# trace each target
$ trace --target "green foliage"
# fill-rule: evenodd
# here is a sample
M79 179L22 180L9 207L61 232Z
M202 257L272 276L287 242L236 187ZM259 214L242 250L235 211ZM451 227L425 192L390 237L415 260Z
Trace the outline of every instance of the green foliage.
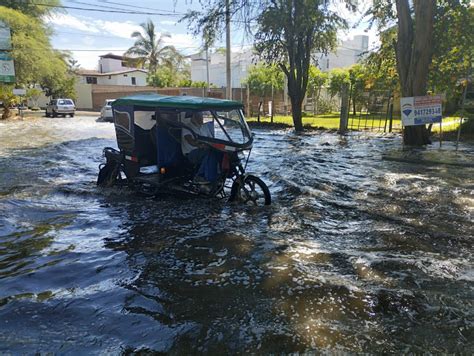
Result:
M61 96L67 94L67 97L75 97L74 86L74 77L68 73L68 67L65 60L64 54L53 49L49 41L49 31L40 18L29 16L19 11L0 6L0 20L4 21L11 29L12 33L12 56L15 62L16 85L27 87L32 87L37 84L46 89L46 95L53 95L58 92Z
M381 33L380 34L381 45L378 50L370 53L365 59L363 63L366 68L366 85L367 89L380 90L390 90L393 92L399 92L399 80L396 65L396 59L394 47L394 43L396 42L396 28L393 27Z
M257 18L258 28L255 47L259 56L268 63L278 64L286 74L288 81L288 93L290 97L293 117L296 131L303 131L301 111L308 84L311 54L315 52L326 52L335 46L337 29L347 26L347 22L336 13L331 11L326 2L322 2L318 0L278 0L270 2Z
M469 6L469 1L441 0L436 3L434 30L433 53L428 86L432 92L445 93L448 100L458 100L462 91L458 84L461 79L467 76L474 59L474 15L474 8ZM381 44L378 50L369 54L364 63L367 67L367 87L373 89L384 89L400 92L395 53L395 44L397 40L396 27L391 27L395 16L393 4L384 0L373 0L372 14L379 23Z
M189 86L191 87L198 88L206 88L207 86L207 82L201 81L194 81L196 82L191 82Z
M175 78L174 73L171 68L164 66L162 66L157 69L153 74L149 74L147 80L148 84L155 87L161 87L159 88L168 87L172 87L176 86L176 82Z
M252 66L249 70L247 78L245 79L244 84L248 85L251 91L262 97L271 94L272 86L274 90L282 90L284 83L284 75L281 69L274 65L269 65L257 64L259 65Z
M329 76L327 72L323 72L317 67L313 65L311 65L309 69L309 76L308 85L312 90L316 90L326 85L329 79Z
M441 92L445 93L448 100L453 99L459 99L462 92L462 87L458 85L460 80L468 76L474 60L474 7L466 8L462 3L457 5L449 4L441 2L435 20L436 22L434 34L435 38L434 45L434 54L430 74L430 87L436 92Z
M42 93L42 92L40 89L36 88L30 88L27 90L26 97L26 98L31 99L33 103L32 107L38 107L38 100L40 97Z
M333 97L336 95L340 95L342 91L344 84L350 85L350 74L348 69L340 68L336 68L332 70L331 70L329 74L330 79L329 83L329 87L328 89L331 96Z
M20 12L26 15L39 19L52 13L59 10L54 7L60 5L60 0L33 0L35 1L27 0L0 0L0 5Z
M67 75L60 71L53 71L43 78L41 85L46 95L55 98L70 98L74 100L77 100L75 88L76 78L73 76Z
M177 86L178 87L182 88L191 87L193 83L191 79L185 78L178 81Z
M141 31L136 31L131 34L131 38L135 38L135 42L133 46L127 50L125 54L131 56L140 66L147 66L151 73L155 73L159 66L166 66L175 71L182 63L184 58L173 45L164 45L165 38L170 38L171 34L163 33L159 36L156 33L154 24L150 19L147 22L140 25L143 30Z
M292 104L292 108L296 131L303 130L301 119L302 103L306 94L311 56L314 52L326 52L335 45L337 29L347 26L347 22L328 6L330 1L312 0L234 0L229 2L229 12L234 27L244 27L247 34L251 34L256 28L255 39L255 46L258 54L266 63L279 66L288 78L288 91ZM202 34L206 44L212 43L215 39L222 35L226 16L226 0L200 0L204 11L191 11L183 18L189 22L190 28L195 35ZM353 0L342 0L350 9L354 10Z
M3 113L1 119L7 119L10 115L11 112L9 108L18 103L18 97L13 94L13 91L14 85L6 84L0 84L0 100L3 104L3 109L4 107Z
M352 103L353 115L356 115L356 107L360 109L363 104L365 104L364 99L364 93L367 88L367 80L370 74L367 70L366 66L359 64L355 64L349 68L350 94L350 100Z

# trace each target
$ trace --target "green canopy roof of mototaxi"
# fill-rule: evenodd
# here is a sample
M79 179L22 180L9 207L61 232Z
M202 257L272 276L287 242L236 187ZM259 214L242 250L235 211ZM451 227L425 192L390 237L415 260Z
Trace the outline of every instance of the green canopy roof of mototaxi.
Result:
M122 106L130 106L155 107L200 110L220 110L238 109L243 108L243 104L239 101L225 100L205 97L185 96L168 96L151 93L149 94L140 94L123 97L114 101L112 105L113 107Z

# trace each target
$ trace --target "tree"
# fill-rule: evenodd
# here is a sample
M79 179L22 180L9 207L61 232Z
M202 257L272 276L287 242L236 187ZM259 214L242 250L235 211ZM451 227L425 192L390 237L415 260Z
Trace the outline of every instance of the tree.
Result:
M284 75L280 68L275 65L270 65L258 64L251 67L250 68L247 76L244 81L244 83L251 92L256 94L260 96L260 100L265 106L265 96L271 94L272 96L271 100L274 101L273 96L274 91L282 89L284 84Z
M350 93L350 102L352 103L353 115L356 116L356 110L357 106L361 106L364 96L364 92L366 88L366 84L368 77L367 68L363 65L358 63L353 65L349 69Z
M420 96L426 95L427 89L429 70L432 58L433 51L432 47L434 20L435 0L418 0L414 1L413 11L412 11L408 0L396 0L398 27L396 48L397 68L400 81L401 93L403 97ZM417 126L406 126L403 133L404 141L406 145L424 145L430 143L429 132L425 125Z
M329 77L328 72L322 72L317 66L311 65L309 70L309 74L308 85L311 90L313 98L313 114L317 114L317 104L319 100L321 92L323 86L327 84Z
M38 108L38 101L42 93L42 92L40 89L36 88L29 88L27 91L26 96L27 98L32 100L33 104L33 108Z
M474 60L474 24L474 7L468 7L466 3L449 1L438 4L438 8L435 17L434 38L435 36L433 60L431 66L430 73L429 88L434 91L444 93L448 101L459 101L462 94L462 89L459 85L460 80L464 79L469 73Z
M47 94L54 92L71 94L68 97L74 97L74 77L68 74L68 69L64 58L64 54L53 49L49 41L50 32L43 22L42 18L33 17L20 11L0 6L0 20L7 24L11 28L12 36L12 46L11 55L15 62L16 86L32 88L38 85L48 88ZM8 86L0 84L0 86L4 86L2 92L5 93L12 89Z
M396 39L396 28L392 27L384 31L379 34L381 45L377 51L370 52L362 62L366 69L366 88L373 90L387 90L393 93L399 93L399 80L396 65L395 47Z
M302 104L305 96L308 83L311 55L316 52L325 52L334 47L336 40L336 32L338 28L346 26L346 22L336 13L332 12L327 5L327 1L311 0L276 0L269 2L257 19L258 27L255 46L260 56L268 63L275 63L281 68L287 77L288 83L288 92L292 106L292 113L295 131L303 131L302 116Z
M13 90L14 86L10 84L6 85L0 85L0 101L2 102L3 106L3 111L1 119L3 120L7 119L10 115L11 111L10 108L17 103L17 98L18 97L13 94Z
M249 68L248 74L244 81L251 91L262 97L263 97L270 93L272 89L277 90L282 89L284 84L283 73L280 68L274 65L273 66L269 66L262 64L258 64L253 66Z
M35 1L27 0L0 0L0 6L2 6L16 10L34 18L39 19L49 15L58 10L56 6L60 5L60 0L33 0Z
M437 88L431 80L436 79L440 88L442 84L450 81L447 72L438 76L435 71L444 67L445 69L458 67L455 63L466 63L460 67L467 68L472 60L472 22L463 20L471 13L469 1L461 0L414 0L413 3L406 0L396 0L394 5L384 0L373 0L373 6L370 11L374 16L382 32L393 26L393 20L397 19L396 34L393 43L396 61L396 67L402 96L417 96L426 95L428 88ZM409 126L404 129L404 142L409 145L423 145L429 143L430 127L422 126ZM465 50L462 56L460 49ZM447 59L442 66L443 58Z
M171 35L163 33L158 36L156 32L154 23L149 19L147 22L140 25L144 32L136 31L131 34L131 37L136 39L134 45L127 50L125 54L131 56L136 59L139 64L143 66L147 66L150 73L154 74L160 64L172 68L178 67L182 63L183 58L173 45L164 45L165 38L170 38Z
M176 78L172 69L166 66L162 66L156 70L152 73L150 73L147 79L148 84L155 87L172 87L176 86Z
M468 6L468 2L451 0L449 1L437 1L434 26L434 41L432 61L429 73L428 88L431 92L444 94L447 102L446 106L455 106L460 100L462 92L459 82L468 75L474 56L474 37L470 35L474 30L474 8ZM388 29L382 29L380 33L381 44L378 50L370 53L364 61L367 68L367 87L375 89L387 89L397 94L400 92L399 80L397 70L395 49L397 41L397 28L389 22ZM385 13L385 17L390 19L390 13ZM379 12L384 15L384 10Z
M329 85L328 89L331 96L333 97L336 95L341 95L344 85L350 85L350 74L348 69L342 68L333 68L329 73Z
M328 7L329 1L325 0L235 0L230 2L230 13L233 20L232 25L243 27L249 35L253 33L253 27L256 27L255 40L255 45L258 55L268 64L274 64L280 67L288 78L288 91L291 101L294 126L296 131L302 131L302 103L306 94L309 68L312 54L316 52L326 52L335 45L336 33L337 29L347 26L346 21ZM222 35L225 21L225 0L202 0L204 12L191 11L184 18L188 23L194 34L202 34L205 40L211 42ZM349 8L354 9L351 0L345 1Z

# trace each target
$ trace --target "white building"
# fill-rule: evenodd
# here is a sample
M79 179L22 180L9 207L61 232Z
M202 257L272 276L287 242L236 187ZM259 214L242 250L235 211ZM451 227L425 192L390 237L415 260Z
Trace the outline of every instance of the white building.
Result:
M345 68L357 63L361 60L368 50L368 36L364 35L357 35L350 39L342 42L335 51L327 54L320 54L316 56L318 63L318 67L323 71L329 71L335 68Z
M146 70L127 66L126 62L127 58L109 53L105 55L100 56L98 66L99 70L78 70L77 73L79 77L78 83L83 84L111 85L130 86L128 85L137 86L146 86L147 72Z
M317 55L318 61L318 65L322 71L327 71L336 68L341 68L348 67L358 62L368 50L368 36L364 35L358 35L353 38L342 42L335 51L327 55L321 54ZM233 52L231 56L231 76L233 88L240 88L247 75L249 67L256 64L258 59L251 49L240 52ZM225 53L216 52L214 53L209 53L209 79L210 83L218 87L226 87ZM190 56L191 60L191 81L207 82L206 61L206 52L201 52Z
M78 83L85 84L110 85L131 86L146 86L147 71L142 69L126 69L112 72L102 73L96 71L90 70L78 70L77 75L78 73L79 78Z
M251 50L240 52L233 52L231 55L231 71L232 73L231 80L233 88L240 88L247 75L249 67L257 62L257 59ZM213 53L209 53L209 82L217 87L226 87L226 74L225 53L217 52ZM201 52L190 56L191 60L191 80L206 82L207 80L206 57L206 52Z

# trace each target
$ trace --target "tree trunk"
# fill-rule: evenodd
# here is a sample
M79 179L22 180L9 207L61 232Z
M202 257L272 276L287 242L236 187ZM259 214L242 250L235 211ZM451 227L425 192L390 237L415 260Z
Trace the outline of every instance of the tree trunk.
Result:
M9 105L5 105L4 108L1 119L4 120L8 119L10 117L11 111L9 107Z
M300 100L296 98L290 97L292 105L292 115L294 126L296 132L301 132L304 130L302 122L302 100Z
M413 0L416 24L416 28L410 12L409 0L396 0L398 24L398 35L396 47L397 69L400 79L402 97L421 96L426 95L426 90L432 56L432 45L433 35L434 13L436 4L435 0ZM429 138L430 130L424 125L418 126L408 126L404 128L403 139L405 144L419 146L431 143Z

